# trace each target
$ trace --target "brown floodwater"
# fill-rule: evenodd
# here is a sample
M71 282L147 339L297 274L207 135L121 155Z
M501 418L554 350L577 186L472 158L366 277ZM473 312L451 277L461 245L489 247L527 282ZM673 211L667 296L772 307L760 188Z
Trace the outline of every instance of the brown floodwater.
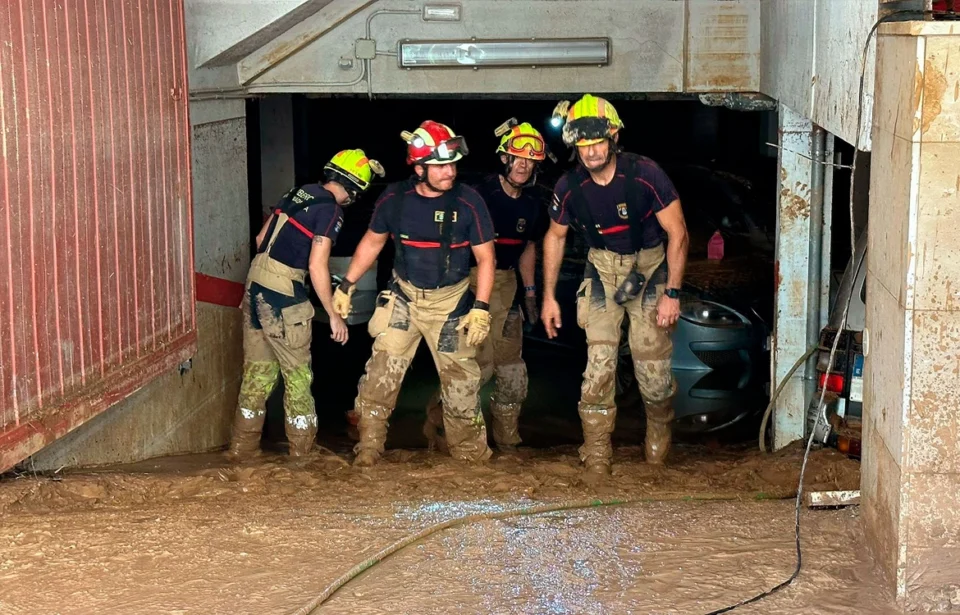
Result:
M793 500L778 500L793 492L802 451L796 446L769 456L746 450L679 446L667 468L648 467L638 446L617 448L613 477L605 486L584 484L574 446L530 451L472 468L426 451L390 450L381 464L363 472L348 466L349 456L325 451L299 467L274 454L240 466L226 465L217 454L173 457L121 467L72 472L57 477L22 475L0 481L0 613L291 613L307 603L338 576L386 546L430 524L466 514L599 497L641 500L637 503L481 521L433 534L361 574L318 609L318 613L704 613L748 597L785 579L794 567ZM802 512L804 568L796 583L760 603L739 609L746 613L897 613L865 549L858 508ZM856 489L859 482L859 465L834 451L815 451L806 476L808 489ZM701 501L697 498L737 498L732 501Z

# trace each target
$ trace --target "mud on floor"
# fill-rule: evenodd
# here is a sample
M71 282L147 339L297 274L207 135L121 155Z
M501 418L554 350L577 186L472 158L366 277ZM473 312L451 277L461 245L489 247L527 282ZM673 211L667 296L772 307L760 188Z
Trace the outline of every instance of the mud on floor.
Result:
M720 451L692 446L676 446L666 467L653 467L644 463L642 447L617 447L612 478L605 486L584 485L576 446L547 449L523 449L515 456L496 456L488 463L473 467L425 450L388 450L380 464L362 471L349 466L352 456L321 449L304 465L291 464L284 455L268 455L240 465L229 465L217 454L174 457L85 472L79 471L49 478L24 475L17 479L0 482L0 513L47 512L167 504L193 498L229 501L239 496L258 494L290 495L333 494L359 502L403 501L492 498L497 500L582 498L590 494L617 497L675 494L741 494L745 497L774 498L794 495L803 451L799 443L770 455L731 446ZM805 481L807 490L859 489L859 464L829 448L812 452Z
M428 451L388 451L382 464L363 472L348 466L349 456L323 452L301 467L273 454L237 467L225 464L217 454L181 457L52 477L23 476L0 482L0 613L289 613L306 603L333 579L388 544L431 523L473 512L594 497L646 499L636 506L582 510L478 523L432 536L370 570L323 605L319 613L451 612L462 613L705 613L784 579L793 567L792 501L765 501L790 495L795 489L802 451L798 446L769 456L742 450L709 451L701 447L679 447L665 469L646 466L640 447L617 448L613 479L603 487L584 485L575 447L546 450L529 450L479 466L467 466ZM886 598L864 557L856 509L804 513L808 566L797 587L744 612L889 612ZM857 489L860 466L830 449L812 454L806 484L808 489ZM685 497L742 497L742 502L661 502Z

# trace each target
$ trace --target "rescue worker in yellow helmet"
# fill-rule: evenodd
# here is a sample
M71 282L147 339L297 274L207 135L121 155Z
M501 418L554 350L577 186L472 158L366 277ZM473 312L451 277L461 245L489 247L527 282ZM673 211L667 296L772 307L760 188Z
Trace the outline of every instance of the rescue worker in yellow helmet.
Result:
M422 338L426 340L440 376L446 439L452 457L468 461L483 461L491 456L479 400L480 372L475 353L489 333L491 292L494 282L493 227L485 203L476 190L456 182L456 163L468 153L465 141L444 124L426 120L414 131L401 134L407 145L407 160L416 174L409 180L388 185L376 204L368 230L358 246L347 273L334 298L335 309L342 314L348 313L355 282L368 270L392 235L395 246L394 274L387 290L380 293L367 331L375 338L372 355L360 380L354 410L359 434L354 465L372 466L384 451L388 423L406 372ZM477 264L475 291L469 289L471 256Z
M242 303L244 364L243 375L228 457L237 460L258 454L267 401L281 374L284 380L285 429L291 457L302 457L312 450L317 430L317 417L311 391L312 375L310 348L314 310L305 285L307 274L329 318L333 339L344 345L348 340L348 330L342 316L333 310L331 279L328 266L330 253L342 226L342 207L351 204L360 193L368 189L373 173L383 176L384 170L378 162L368 159L361 149L339 151L324 167L322 181L292 189L280 200L256 237L257 253L250 266Z
M585 440L579 452L589 474L609 475L612 455L611 436L615 421L615 376L623 317L629 318L629 343L636 376L647 414L646 457L649 464L662 464L671 445L672 400L677 387L671 371L672 344L670 330L680 315L679 294L687 258L688 236L679 197L670 179L655 162L645 157L622 152L617 145L623 123L609 101L587 94L571 106L566 101L559 103L554 115L566 119L562 134L565 144L575 148L579 164L558 180L549 212L551 223L544 239L544 293L542 317L548 337L555 338L562 323L555 292L568 229L571 224L584 234L590 248L583 281L577 294L577 324L586 331L588 355L579 408Z
M521 441L518 429L518 420L528 387L527 369L522 357L522 318L519 306L515 304L518 270L524 285L524 314L529 322L536 323L539 318L535 287L536 243L542 234L539 220L541 205L529 188L535 185L538 165L547 158L548 152L542 135L529 123L519 123L512 117L494 131L500 142L496 150L503 167L501 172L487 177L476 188L486 203L492 219L495 234L496 272L490 301L491 333L476 353L481 372L481 386L495 376L496 383L490 404L493 438L500 452L512 452ZM444 439L440 435L443 429L441 396L437 391L428 403L424 432L431 448L445 449ZM478 272L476 263L472 261L471 288L475 291Z

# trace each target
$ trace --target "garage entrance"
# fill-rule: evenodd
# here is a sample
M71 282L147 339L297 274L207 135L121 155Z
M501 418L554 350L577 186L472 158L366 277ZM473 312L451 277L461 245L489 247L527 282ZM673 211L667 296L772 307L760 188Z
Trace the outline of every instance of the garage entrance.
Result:
M769 337L773 323L773 268L776 224L776 150L766 144L776 141L776 112L742 112L701 103L697 97L632 97L614 99L626 126L621 135L623 149L649 156L662 166L677 186L686 214L691 243L684 302L688 306L675 339L674 371L680 387L676 409L678 437L693 443L756 440L761 415L769 395ZM537 188L545 217L555 181L573 164L556 128L549 121L556 99L387 98L374 100L352 97L327 98L295 96L261 99L256 110L262 142L272 149L286 133L286 148L294 163L284 171L298 183L314 181L331 153L342 147L361 146L388 169L383 185L409 176L399 133L429 117L445 123L465 136L472 153L457 166L460 180L473 184L500 170L494 128L511 116L532 123L543 133L559 162L540 165ZM557 294L568 323L557 340L548 340L541 324L526 329L524 350L531 376L531 392L523 417L523 442L538 447L581 441L576 406L586 355L584 335L572 320L574 295L582 277L586 248L581 235L570 233ZM349 345L342 348L320 335L315 336L314 361L318 368L315 387L324 437L345 431L344 413L351 408L357 391L351 386L330 387L325 381L356 383L369 356L370 341L362 316L355 320ZM423 348L406 380L398 409L392 419L389 445L404 449L425 445L420 429L423 408L438 383L427 349ZM624 443L643 442L643 414L625 342L618 386L621 425L614 436ZM346 264L365 229L381 186L375 186L361 201L346 210L344 227L333 256ZM262 151L254 165L262 170L262 186L283 186L274 176L284 170L270 166L271 151ZM390 274L392 254L389 246L377 266L377 288L383 289ZM282 413L278 403L273 404L268 437L283 440ZM723 237L723 259L708 260L708 245L715 231ZM262 190L262 202L253 203L255 214L272 203ZM279 109L286 113L287 120L278 122Z

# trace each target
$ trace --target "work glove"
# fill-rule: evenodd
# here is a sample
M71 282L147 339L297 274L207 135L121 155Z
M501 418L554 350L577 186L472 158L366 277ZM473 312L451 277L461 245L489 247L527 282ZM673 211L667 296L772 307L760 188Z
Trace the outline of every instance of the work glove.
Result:
M467 342L468 346L478 346L482 344L488 336L491 326L491 317L487 304L477 301L474 306L457 327L457 331L466 328L467 332Z
M333 309L341 318L345 319L350 315L352 296L356 290L355 284L344 279L334 292L333 301Z
M535 326L539 320L539 313L537 307L536 296L525 296L524 299L525 316L528 323L531 327Z

